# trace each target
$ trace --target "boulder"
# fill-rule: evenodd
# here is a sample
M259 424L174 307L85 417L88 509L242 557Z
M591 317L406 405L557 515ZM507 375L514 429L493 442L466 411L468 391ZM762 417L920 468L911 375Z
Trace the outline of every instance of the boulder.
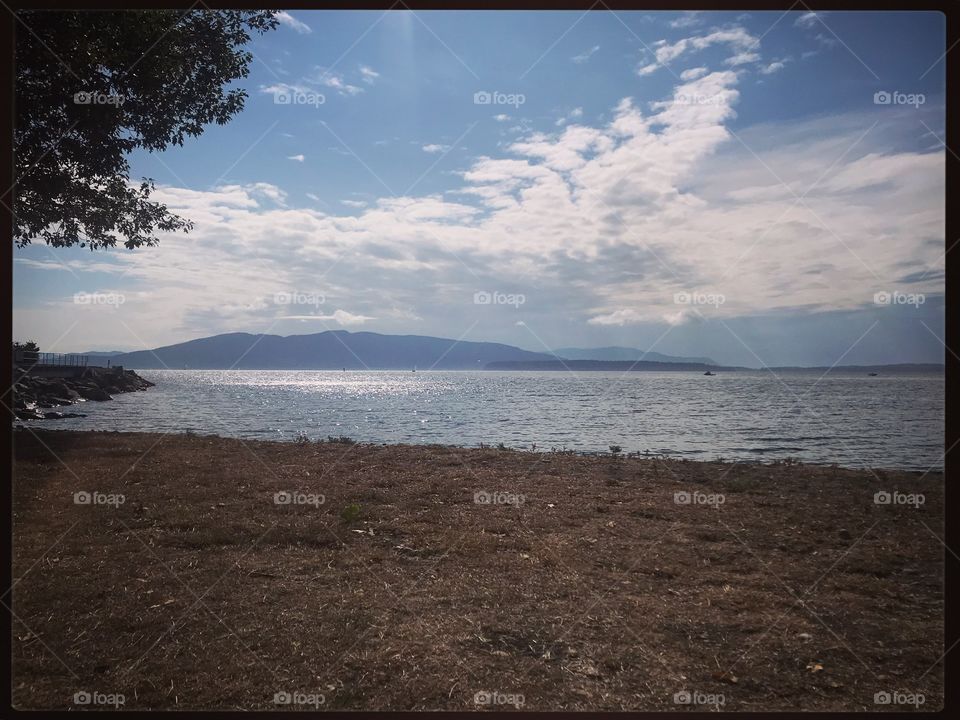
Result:
M112 400L110 394L101 388L94 386L78 386L77 391L81 397L88 400L101 401Z

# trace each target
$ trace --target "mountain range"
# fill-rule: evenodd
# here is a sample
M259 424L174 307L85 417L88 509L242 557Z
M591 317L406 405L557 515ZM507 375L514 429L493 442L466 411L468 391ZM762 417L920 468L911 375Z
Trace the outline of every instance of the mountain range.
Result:
M494 362L549 362L561 359L634 360L644 356L644 351L632 348L571 349L568 356L565 351L534 352L499 343L463 341L425 336L384 334L336 330L307 335L282 336L229 333L148 350L123 353L94 351L86 354L102 359L110 358L111 363L137 369L176 368L207 369L413 369L482 369ZM675 357L650 352L645 359L661 362L711 362L705 359Z
M433 337L409 335L385 335L376 333L335 330L315 334L286 336L240 333L224 334L153 349L110 356L111 363L134 369L181 368L200 369L282 369L288 370L361 369L420 369L424 370L483 369L487 363L498 361L548 361L557 359L552 354L531 352L500 343L462 341Z
M468 341L417 335L388 335L376 333L334 330L314 334L285 336L242 333L227 333L148 350L131 352L95 351L87 353L93 365L110 363L132 369L261 369L294 370L366 369L379 370L480 370L677 370L694 371L715 370L735 371L749 369L720 366L709 358L674 356L627 347L563 348L547 352L533 352L502 343ZM884 372L943 371L943 365L841 366L834 369ZM784 370L815 370L819 368L772 368Z
M718 363L707 357L691 357L667 355L652 351L644 351L636 348L617 346L594 348L560 348L553 350L554 354L566 360L638 361L643 361L667 363L692 363L708 365L717 365Z

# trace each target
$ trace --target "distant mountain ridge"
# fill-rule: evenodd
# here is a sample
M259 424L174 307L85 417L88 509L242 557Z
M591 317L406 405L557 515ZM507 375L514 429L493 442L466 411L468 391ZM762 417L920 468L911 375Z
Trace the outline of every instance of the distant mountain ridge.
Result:
M560 348L553 350L554 354L567 360L633 361L643 361L673 363L697 363L707 365L717 365L718 363L707 357L697 357L673 356L651 351L644 351L637 348L618 346L608 346L595 348Z
M501 343L477 342L411 335L387 335L369 332L354 333L343 330L334 330L315 334L286 336L240 333L232 333L203 338L150 350L126 353L110 358L113 364L135 369L266 369L311 370L338 369L419 370L483 369L487 363L498 361L532 361L555 360L553 355L528 351Z
M616 371L623 372L662 371L695 371L704 372L708 371L712 374L744 372L762 373L777 372L808 372L812 374L847 373L882 375L944 373L945 365L916 363L878 365L820 366L813 367L801 366L777 366L762 368L753 368L742 366L727 366L699 363L660 362L652 361L573 360L555 359L547 361L496 361L488 364L485 369L497 371Z
M418 335L399 335L333 330L314 334L285 336L243 333L227 333L148 350L120 353L101 351L86 354L129 369L190 369L363 370L582 370L746 371L751 368L718 365L708 358L685 358L641 351L634 348L563 349L550 352L533 352L502 343L469 341ZM944 372L944 366L932 364L838 366L834 368L776 367L770 370L875 372L879 373ZM613 354L628 352L636 358L629 360L580 359L568 357L576 353L594 354L606 350Z

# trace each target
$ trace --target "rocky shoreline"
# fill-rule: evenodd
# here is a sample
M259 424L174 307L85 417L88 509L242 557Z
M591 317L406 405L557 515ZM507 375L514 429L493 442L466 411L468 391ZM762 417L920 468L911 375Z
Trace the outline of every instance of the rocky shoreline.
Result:
M127 392L144 391L155 384L137 375L134 371L121 368L87 367L76 377L43 377L23 368L16 368L13 389L15 416L21 420L59 419L85 417L83 413L65 412L49 409L89 401L109 401L113 395Z

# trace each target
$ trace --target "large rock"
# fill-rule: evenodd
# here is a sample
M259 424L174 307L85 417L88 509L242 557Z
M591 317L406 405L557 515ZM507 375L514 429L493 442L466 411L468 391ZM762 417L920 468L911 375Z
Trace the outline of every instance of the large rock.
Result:
M131 371L120 368L109 368L89 367L84 370L80 377L50 378L35 376L21 368L16 369L14 379L14 404L16 415L21 419L60 419L64 417L84 417L75 413L41 412L36 408L50 408L79 402L84 400L103 401L111 400L114 394L144 390L155 385Z
M92 385L84 385L76 388L81 397L88 400L101 401L106 401L112 399L111 395L105 390L99 387Z

